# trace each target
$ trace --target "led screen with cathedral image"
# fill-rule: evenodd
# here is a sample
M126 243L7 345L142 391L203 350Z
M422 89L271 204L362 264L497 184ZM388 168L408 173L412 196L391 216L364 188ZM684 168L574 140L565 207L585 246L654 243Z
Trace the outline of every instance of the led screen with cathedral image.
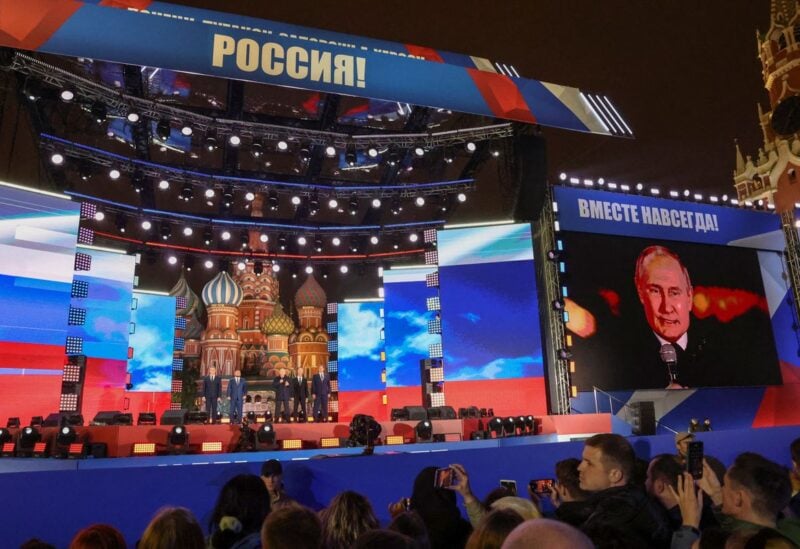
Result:
M176 309L176 298L171 296L158 295L141 292L134 292L129 343L133 353L128 362L128 370L132 391L165 392L171 391Z
M383 302L354 302L352 303L340 303L337 308L338 340L338 369L339 391L383 390L386 384L382 381L382 372L384 364L380 357L384 352L384 331Z
M446 382L538 377L543 376L541 338L530 224L509 224L496 226L443 230L438 232L439 274L445 377Z

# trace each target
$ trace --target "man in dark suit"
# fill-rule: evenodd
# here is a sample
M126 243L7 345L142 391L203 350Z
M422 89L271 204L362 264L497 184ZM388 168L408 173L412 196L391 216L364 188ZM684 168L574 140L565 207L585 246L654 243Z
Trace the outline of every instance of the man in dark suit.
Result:
M229 381L227 391L227 395L230 400L230 415L231 423L243 421L243 405L245 397L247 394L247 382L241 375L241 370L237 369L234 373L234 378Z
M308 390L307 379L304 374L304 369L298 366L296 375L293 379L293 396L294 400L293 409L293 416L299 421L301 417L298 413L299 409L302 413L303 418L306 413L306 404L308 396Z
M312 384L313 412L315 419L323 421L327 421L328 413L328 397L330 393L330 381L329 377L325 372L324 366L319 366L318 373L313 377Z
M292 381L287 377L285 368L280 368L278 377L273 380L273 386L275 393L275 412L274 416L276 421L283 420L288 422L289 408L289 401L292 390Z
M202 397L204 404L205 410L209 415L209 419L213 424L218 418L218 405L222 395L221 380L216 374L216 366L211 366L208 371L208 375L203 378L203 384Z

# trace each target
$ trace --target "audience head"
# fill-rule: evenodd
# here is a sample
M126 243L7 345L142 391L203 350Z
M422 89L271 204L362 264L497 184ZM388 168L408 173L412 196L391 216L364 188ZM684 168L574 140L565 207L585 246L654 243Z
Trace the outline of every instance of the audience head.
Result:
M322 511L321 516L323 528L324 546L329 549L349 548L361 534L369 530L378 528L379 524L369 501L362 495L352 491L346 491L339 494L333 499L328 507Z
M791 486L788 473L783 467L757 454L748 452L739 455L726 473L722 492L724 513L738 519L774 528L778 513L787 506L791 497Z
M296 504L279 507L272 511L267 517L261 529L261 541L263 549L318 549L322 547L322 526L319 518L316 513L307 508Z
M508 487L500 486L495 488L487 494L483 501L483 505L488 508L496 501L502 498L515 495Z
M495 501L490 507L493 510L511 510L517 513L524 520L538 519L542 517L541 511L531 500L515 496L506 496Z
M463 546L469 534L469 524L462 518L461 513L456 503L456 495L453 490L438 488L433 485L437 467L427 467L422 469L415 479L411 497L411 508L419 514L425 524L432 547L445 546Z
M398 532L415 540L418 549L430 549L430 542L426 526L424 522L418 513L414 511L405 511L396 516L387 529Z
M32 538L20 544L20 549L56 549L55 546L37 538Z
M508 536L516 527L524 522L523 516L511 509L495 509L484 516L477 527L472 533L469 538L466 545L466 549L500 549L503 543Z
M160 510L154 517L145 530L138 544L136 549L205 549L206 545L200 525L188 509L176 507L168 507Z
M800 438L797 438L791 443L790 447L791 457L794 471L800 471Z
M262 464L260 476L269 493L273 495L279 493L282 488L282 465L277 459L270 459Z
M218 549L230 546L245 536L259 531L264 520L270 510L270 501L268 491L260 478L254 475L241 474L232 478L223 486L211 515L209 530L212 536L211 540L214 547Z
M112 526L104 524L95 524L83 529L76 534L69 545L69 549L126 549L127 546L124 538L120 532Z
M566 502L584 500L588 497L589 493L580 487L579 474L578 467L582 461L575 458L567 458L556 463L555 470L556 480L561 487L563 496L562 500Z
M684 467L679 462L677 456L670 454L661 454L656 456L651 460L647 470L647 478L645 484L647 493L658 500L665 508L670 509L678 503L669 488L670 486L677 491L678 479L684 471Z
M418 546L413 539L398 532L390 530L379 529L375 529L366 532L361 535L352 546L353 549L418 549Z
M565 523L556 520L546 519L539 519L524 522L515 528L508 536L502 545L502 549L593 549L594 546L589 538L579 530Z
M695 434L688 432L680 432L675 434L675 443L678 454L677 454L682 460L686 459L688 451L688 445L695 440Z
M589 492L594 492L614 487L627 485L631 481L634 467L635 455L632 446L625 438L617 434L597 434L586 440L582 456L582 460L578 468L579 474L580 488Z

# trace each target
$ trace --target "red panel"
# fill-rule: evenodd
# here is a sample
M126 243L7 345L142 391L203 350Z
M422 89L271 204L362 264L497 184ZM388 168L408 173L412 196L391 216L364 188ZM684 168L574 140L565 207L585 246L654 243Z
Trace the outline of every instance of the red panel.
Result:
M575 414L573 415L551 416L544 416L540 418L542 421L542 434L555 433L560 435L575 434L598 433L610 433L612 429L610 414Z
M50 345L2 341L0 345L0 367L9 368L43 369L62 370L66 359L65 345Z
M401 408L405 406L418 406L422 405L421 386L412 386L410 387L387 387L386 391L387 397L387 408L390 414L391 408Z
M339 393L339 422L349 422L355 414L365 414L373 416L378 421L389 420L388 406L382 404L382 399L383 391L347 391Z
M800 408L797 404L800 399L800 368L783 361L780 364L784 386L771 386L766 388L761 404L752 423L752 427L765 427L795 425L800 424Z
M504 416L524 414L543 415L547 414L547 409L544 377L470 381L445 381L445 403L457 410L462 407L476 406L480 408L494 408L495 415Z
M61 375L36 375L32 376L14 375L1 375L0 380L0 420L4 426L6 418L17 415L24 426L29 421L31 416L38 415L46 416L59 410L62 379Z
M123 410L123 401L126 376L127 362L122 360L116 360L93 358L87 358L86 369L82 397L82 413L88 422L101 410Z
M435 49L430 48L416 45L405 44L409 54L422 57L426 60L435 62L444 63L444 61Z
M74 0L25 0L24 9L20 9L20 0L0 0L0 40L11 47L32 50L36 50L43 44L82 6L82 2Z
M501 74L471 69L467 69L480 92L489 107L496 116L502 118L509 118L530 123L536 123L536 119L513 80L509 77Z

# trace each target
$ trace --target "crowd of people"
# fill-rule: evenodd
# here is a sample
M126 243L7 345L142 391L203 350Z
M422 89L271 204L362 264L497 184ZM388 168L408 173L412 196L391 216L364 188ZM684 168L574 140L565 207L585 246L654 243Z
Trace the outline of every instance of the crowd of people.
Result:
M676 454L659 454L647 462L637 459L629 441L617 434L600 434L586 439L581 457L566 459L554 464L555 483L545 491L531 485L525 498L515 493L512 486L499 486L480 500L471 490L469 473L461 464L452 464L448 487L437 486L437 468L428 466L418 473L409 496L390 505L391 523L381 525L367 496L351 491L340 492L318 513L296 502L283 488L281 463L272 459L263 464L260 476L242 474L229 479L221 490L208 524L202 526L187 508L164 507L152 519L134 546L140 549L334 549L360 548L400 549L645 548L800 548L800 438L791 443L791 471L751 451L739 455L728 468L708 455L703 461L702 474L687 472L687 444L694 436L686 432L676 436ZM69 549L116 549L129 547L120 532L110 525L96 524L77 532ZM22 549L44 549L52 546L35 538L23 544Z

